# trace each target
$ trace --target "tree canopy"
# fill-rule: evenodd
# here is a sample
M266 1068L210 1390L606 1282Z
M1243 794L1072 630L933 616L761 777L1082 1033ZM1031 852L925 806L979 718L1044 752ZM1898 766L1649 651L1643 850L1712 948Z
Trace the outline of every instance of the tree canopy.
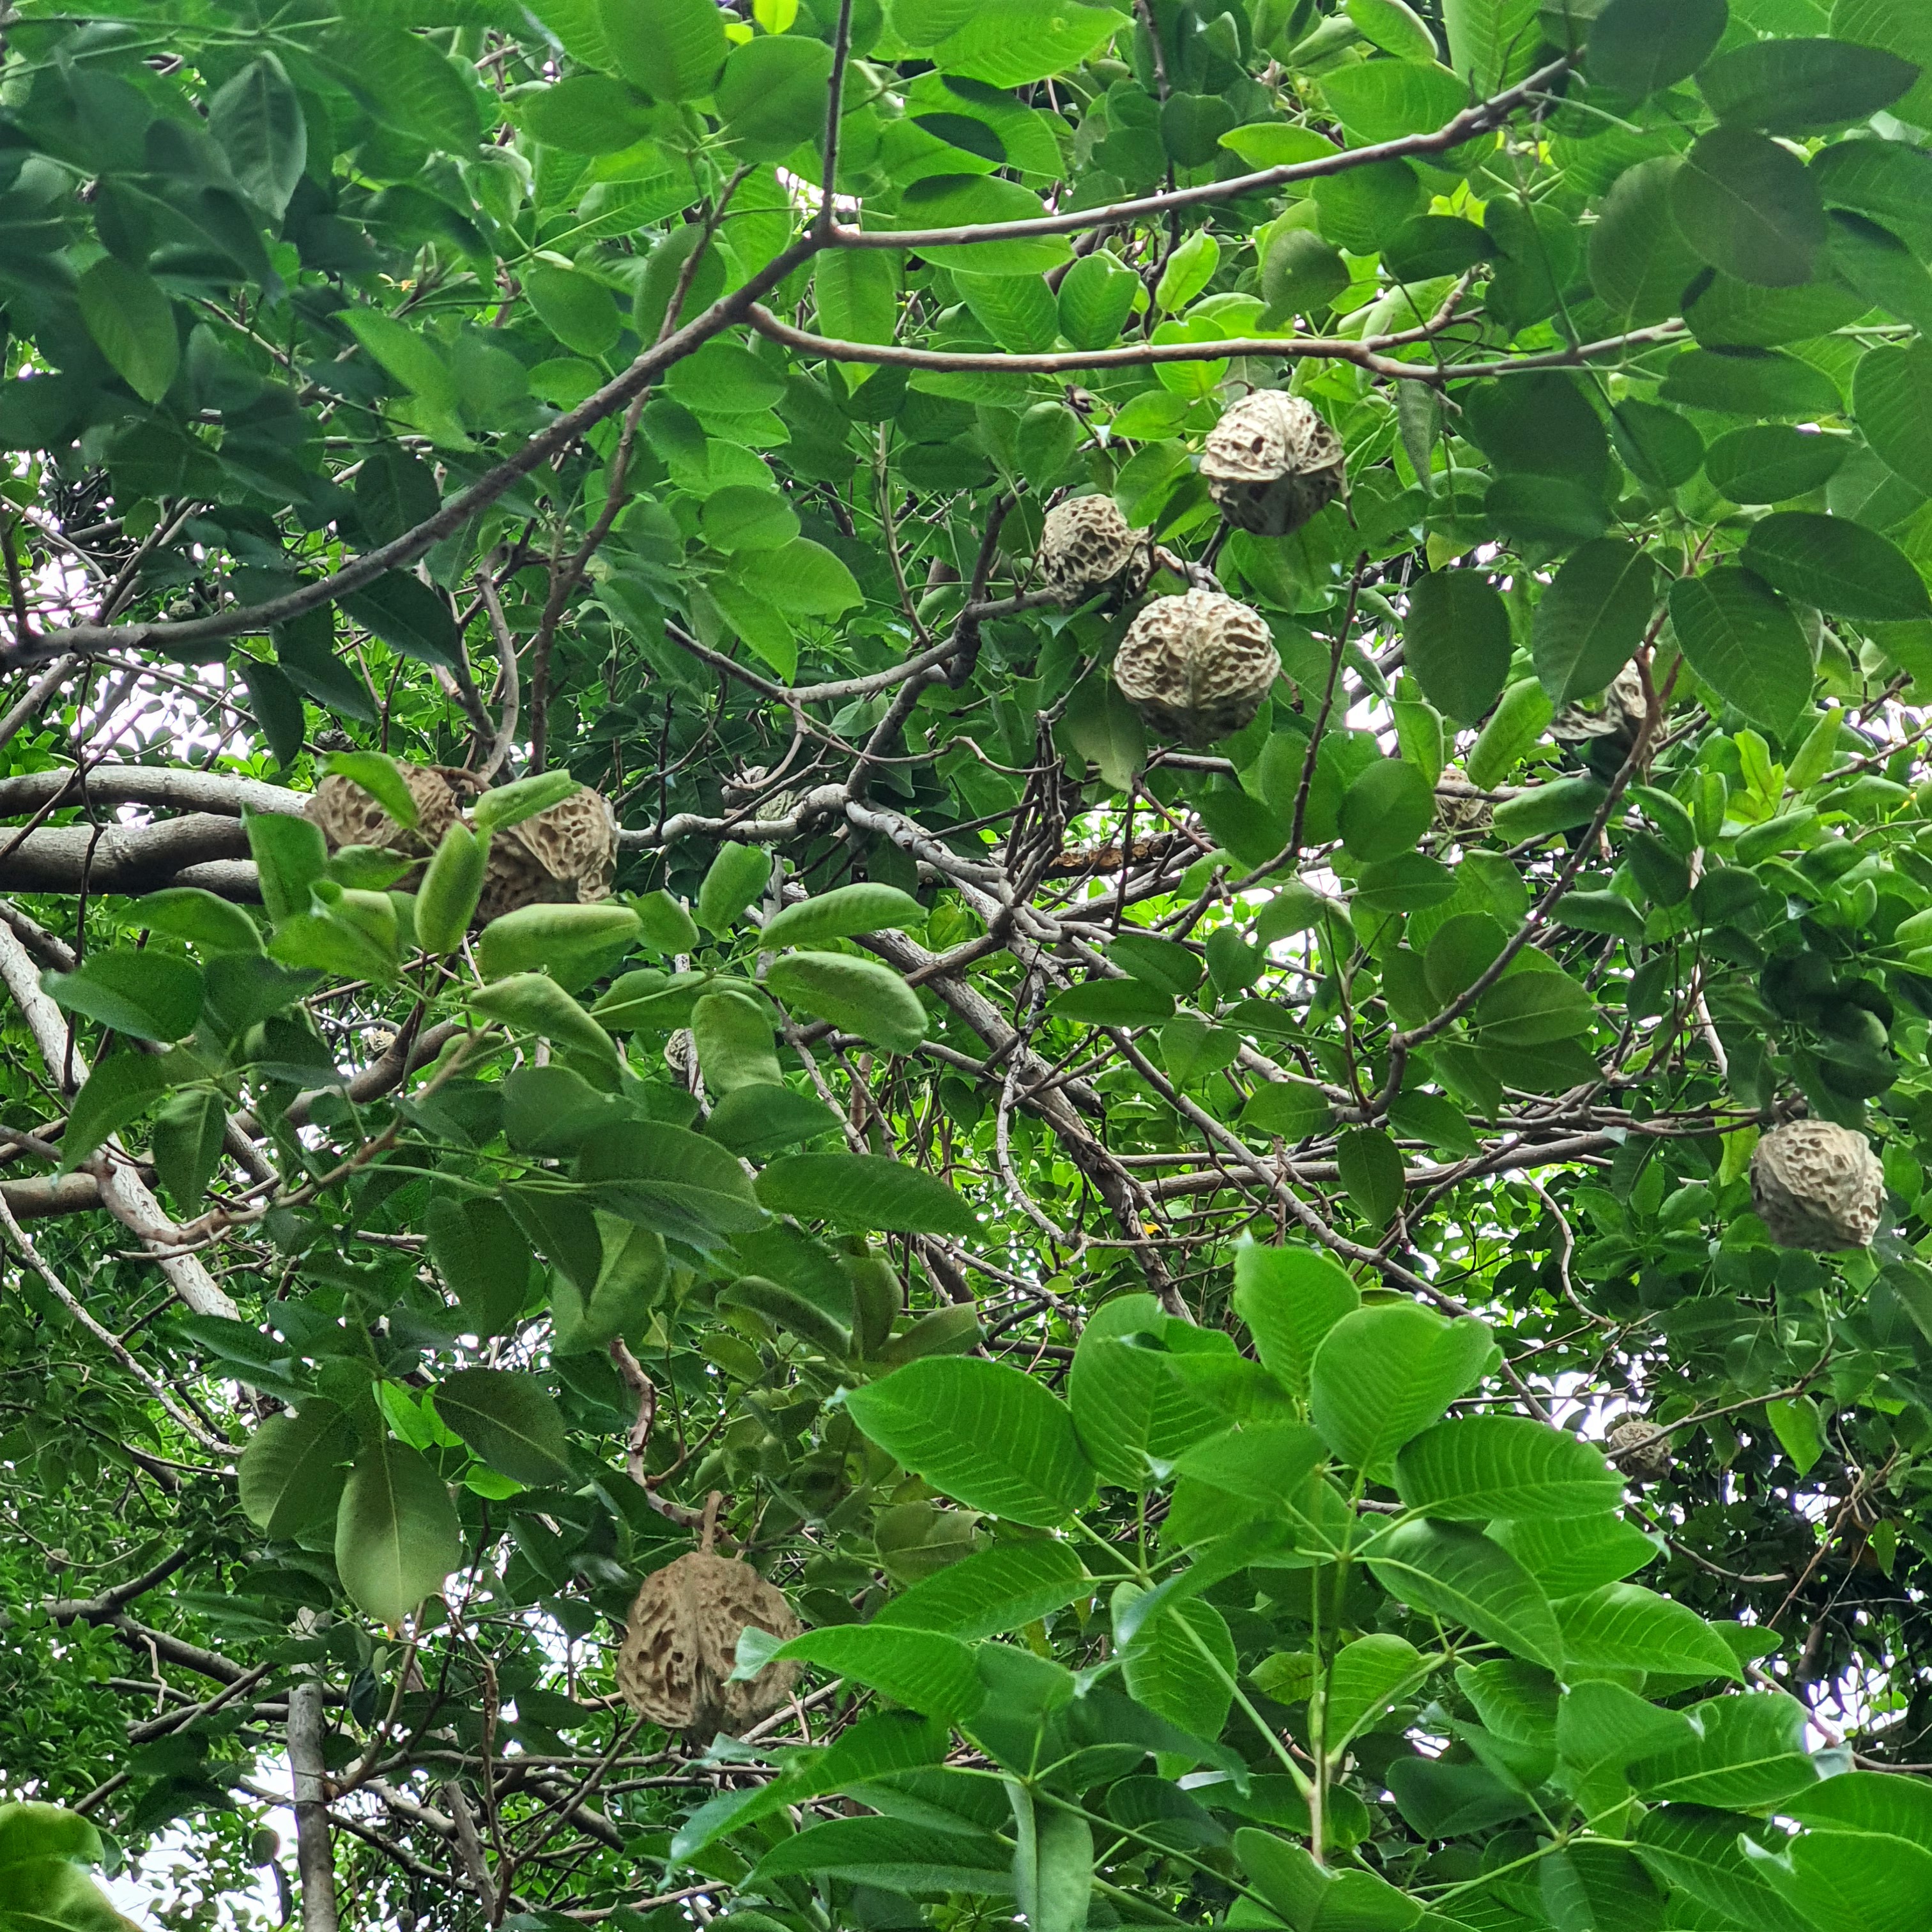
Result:
M416 1928L817 1932L1226 1927L1232 1932L1906 1932L1932 1922L1932 1214L1923 1194L1932 1115L1932 12L1902 0L228 0L16 1L0 20L0 1932L104 1932L137 1869L153 1924Z

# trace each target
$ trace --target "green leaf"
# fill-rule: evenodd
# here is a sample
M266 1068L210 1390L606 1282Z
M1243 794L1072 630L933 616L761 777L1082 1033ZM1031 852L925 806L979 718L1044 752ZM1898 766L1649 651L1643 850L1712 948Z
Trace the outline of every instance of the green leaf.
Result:
M175 1096L158 1113L151 1134L151 1152L160 1180L184 1217L197 1213L223 1156L227 1118L222 1095L215 1091L193 1091Z
M541 322L559 341L580 355L600 358L615 345L622 326L614 296L605 285L580 271L536 260L523 272L524 291Z
M80 275L76 290L82 320L106 361L136 395L148 403L159 403L172 384L179 364L179 344L172 305L161 286L146 273L112 256L102 256Z
M742 1088L775 1088L783 1084L770 1014L760 1004L736 991L722 990L700 997L692 1009L690 1028L706 1086L715 1094L725 1096Z
M762 1857L743 1882L754 1887L795 1875L820 1875L890 1892L1010 1893L1013 1883L1010 1852L989 1834L939 1828L899 1819L863 1816L815 1824L779 1843Z
M1310 1415L1324 1440L1342 1461L1378 1480L1389 1470L1396 1450L1440 1417L1450 1401L1468 1390L1489 1360L1494 1346L1487 1327L1469 1316L1450 1322L1427 1310L1407 1304L1362 1308L1344 1316L1330 1328L1315 1351L1310 1369Z
M76 1168L107 1139L146 1112L156 1099L183 1077L173 1058L126 1051L98 1061L74 1100L61 1144L63 1172Z
M1489 96L1532 71L1539 44L1538 0L1443 0L1442 14L1448 43L1450 67L1469 82L1478 98Z
M1366 40L1381 50L1402 59L1433 61L1438 50L1432 32L1426 22L1402 0L1345 0L1345 12Z
M1788 1852L1792 1876L1780 1888L1809 1926L1841 1932L1908 1932L1926 1923L1932 1909L1932 1855L1916 1844L1865 1833L1814 1830L1791 1841Z
M698 920L713 934L725 934L764 890L771 874L772 854L764 848L729 842L721 845L700 887L696 908Z
M242 190L274 220L280 222L303 176L308 152L306 124L298 98L276 58L265 54L243 68L218 89L208 104L208 132L221 149Z
M1378 1226L1391 1221L1402 1203L1405 1186L1405 1172L1400 1154L1390 1134L1378 1128L1356 1127L1346 1130L1338 1137L1336 1148L1337 1174L1352 1203L1364 1216Z
M128 911L128 922L175 937L194 945L210 958L226 954L260 955L262 943L254 922L244 910L199 886L168 887L134 901Z
M1471 1030L1480 1046L1518 1048L1540 1046L1587 1032L1596 1018L1596 1010L1586 988L1558 970L1517 971L1508 975L1482 995L1472 1015Z
M1778 1806L1819 1783L1820 1772L1804 1748L1807 1711L1796 1699L1780 1692L1754 1692L1718 1697L1690 1707L1688 1713L1700 1734L1630 1764L1627 1775L1640 1793L1651 1801L1706 1805L1720 1809L1754 1810Z
M649 135L653 124L650 109L624 83L601 74L578 73L513 94L510 100L519 124L536 141L573 153L604 155L629 148Z
M1058 4L1048 12L1025 0L988 0L988 3L972 8L964 23L939 44L932 56L941 71L1004 88L1023 87L1076 66L1126 25L1124 14L1108 9L1077 4Z
M304 1401L298 1412L286 1410L266 1418L258 1426L237 1462L238 1498L248 1519L272 1538L286 1539L327 1522L334 1515L357 1442L351 1418L337 1404L316 1396Z
M778 492L756 486L733 484L713 491L704 501L700 518L706 538L714 548L730 554L748 550L776 549L789 542L800 533L797 513Z
M847 565L830 550L806 538L800 537L775 548L742 554L736 566L744 583L784 613L793 616L832 618L863 602L862 594Z
M89 953L74 972L43 974L42 987L62 1008L135 1037L164 1042L182 1039L193 1030L202 1007L203 974L188 961L160 951L122 946Z
M981 1702L983 1692L970 1648L956 1638L935 1632L878 1623L829 1626L806 1633L766 1652L762 1646L750 1675L770 1661L792 1660L809 1663L875 1689L890 1698L940 1722L951 1724L968 1720Z
M1546 1520L1523 1519L1498 1522L1490 1533L1539 1580L1553 1600L1580 1596L1618 1581L1657 1560L1664 1552L1660 1540L1618 1515Z
M1790 286L1808 281L1827 232L1823 205L1802 161L1777 142L1741 128L1725 127L1698 140L1672 181L1670 206L1679 228L1706 262L1742 280L1762 286Z
M1486 714L1502 692L1508 673L1510 647L1508 613L1501 597L1484 577L1471 571L1438 571L1420 578L1412 587L1403 628L1407 666L1432 704L1458 722L1474 725Z
M555 981L541 972L514 974L469 994L469 1004L478 1012L521 1032L530 1034L616 1064L622 1059L610 1036Z
M1820 1783L1781 1807L1801 1824L1822 1830L1868 1832L1900 1839L1932 1852L1932 1787L1918 1778L1867 1770L1852 1770Z
M1139 286L1138 278L1109 251L1100 248L1072 262L1061 282L1057 295L1057 322L1059 332L1076 349L1097 350L1115 344L1132 308Z
M724 123L724 135L742 156L753 160L781 160L802 143L823 137L830 105L829 84L832 50L823 43L799 36L761 36L732 49L716 87L716 104Z
M898 322L899 288L898 268L893 258L882 250L833 249L819 254L812 268L812 286L819 332L835 339L866 343L888 343L893 339Z
M1358 145L1378 143L1407 134L1431 131L1446 124L1469 104L1467 82L1432 60L1387 59L1338 68L1323 76L1323 91L1337 119Z
M1344 846L1354 857L1366 861L1388 859L1410 850L1434 820L1435 795L1430 782L1415 766L1400 760L1379 760L1367 766L1344 793L1339 809L1339 822Z
M1741 44L1711 60L1698 76L1700 88L1720 120L1728 124L1763 128L1775 134L1798 134L1864 121L1881 108L1889 106L1912 88L1919 75L1912 60L1877 46L1856 45L1844 39L1782 37Z
M735 1154L761 1156L803 1142L842 1132L843 1118L824 1102L782 1085L748 1083L726 1094L714 1106L705 1124L705 1132Z
M1553 1670L1561 1666L1564 1657L1563 1635L1548 1599L1529 1574L1498 1544L1473 1528L1419 1520L1404 1523L1376 1538L1363 1554L1379 1582L1400 1600L1454 1624L1463 1625L1515 1654Z
M500 1202L487 1196L462 1200L432 1199L424 1214L429 1256L458 1301L463 1320L470 1330L485 1340L509 1332L528 1297L533 1256L520 1228Z
M1484 1521L1496 1517L1587 1517L1619 1503L1623 1480L1594 1446L1561 1430L1528 1418L1503 1414L1460 1417L1437 1424L1407 1444L1397 1456L1395 1466L1397 1492L1409 1508L1440 1520Z
M392 571L362 589L344 595L340 600L344 612L400 656L436 668L454 670L460 657L460 644L452 614L444 597L407 571Z
M1906 347L1876 347L1859 361L1853 376L1853 404L1858 427L1874 452L1898 475L1924 490L1932 490L1932 344L1917 340Z
M637 916L627 906L610 902L571 904L536 902L500 915L486 925L476 941L478 964L484 978L489 981L539 970L579 983L589 968L611 960L636 940L640 930Z
M1848 439L1782 425L1766 424L1738 429L1718 438L1706 452L1705 468L1712 485L1735 503L1750 505L1774 503L1806 494L1824 485L1838 470L1852 448Z
M1833 378L1825 370L1792 355L1768 350L1683 350L1668 364L1660 395L1665 402L1742 416L1812 418L1839 413L1840 401Z
M1670 594L1671 617L1680 646L1692 669L1723 698L1749 719L1782 735L1792 727L1810 701L1813 676L1809 650L1796 617L1764 580L1748 570L1723 566L1700 577L1679 578Z
M698 100L710 94L729 49L723 20L710 0L599 0L598 13L604 41L620 74L653 100L673 102Z
M1572 1665L1596 1669L1635 1669L1698 1678L1722 1676L1741 1681L1742 1674L1729 1644L1696 1612L1640 1585L1616 1582L1586 1596L1565 1601L1562 1610L1564 1653Z
M1586 70L1593 85L1639 101L1683 80L1702 67L1724 34L1729 12L1725 0L1610 0L1589 26Z
M758 1178L757 1197L770 1210L806 1220L823 1219L847 1227L893 1232L973 1235L979 1232L979 1224L967 1202L944 1181L914 1168L878 1156L837 1154L793 1155L771 1162Z
M1336 1869L1317 1864L1308 1849L1251 1826L1244 1826L1234 1834L1234 1851L1252 1882L1280 1922L1294 1926L1334 1928L1334 1932L1406 1932L1420 1922L1425 1910L1420 1901L1407 1896L1378 1875L1362 1869Z
M1555 713L1552 700L1537 678L1523 678L1509 684L1464 760L1464 772L1471 784L1486 789L1498 784L1512 772L1540 739ZM1564 605L1548 620L1542 618L1556 586L1552 585L1538 607L1538 621L1557 628L1574 613ZM1607 656L1609 641L1600 624L1588 630L1584 650L1600 649ZM1562 656L1575 641L1573 635L1563 635L1552 657Z
M1920 574L1905 554L1884 536L1848 518L1808 512L1781 512L1754 524L1741 556L1742 564L1786 596L1828 612L1866 621L1904 622L1932 616L1932 598Z
M341 312L340 320L382 368L411 392L440 411L454 416L459 410L460 398L457 382L448 366L425 336L391 316L374 308L351 307Z
M1656 600L1656 569L1648 555L1623 538L1606 538L1585 545L1564 562L1537 607L1533 626L1534 658L1538 679L1553 704L1560 706L1604 692L1634 653L1649 621Z
M1012 1869L1015 1892L1030 1932L1084 1932L1095 1872L1093 1830L1086 1817L1058 1806L1036 1808L1031 1792L1016 1780L1009 1778L1006 1785L1015 1815L1016 1838Z
M1167 1722L1210 1742L1218 1737L1232 1707L1237 1654L1225 1619L1216 1608L1199 1598L1184 1597L1166 1604L1140 1623L1119 1651L1129 1695ZM1150 1594L1124 1582L1114 1592L1112 1606L1117 1634L1126 1615Z
M1294 1394L1306 1400L1315 1350L1334 1325L1360 1306L1360 1291L1336 1262L1313 1249L1299 1246L1266 1246L1250 1242L1236 1247L1233 1308L1250 1329L1262 1363Z
M322 762L326 772L342 776L370 795L398 824L405 828L415 828L419 818L416 802L394 760L382 753L371 751L332 752Z
M482 1368L459 1370L439 1380L433 1390L437 1414L489 1466L520 1483L536 1487L571 1480L571 1466L563 1418L554 1400L534 1376L516 1372Z
M766 975L766 986L778 998L891 1053L914 1052L926 1034L926 1015L917 995L900 974L880 961L838 953L807 952L785 954L772 962Z
M881 1605L872 1616L872 1623L936 1631L965 1642L1010 1633L1090 1592L1093 1587L1072 1549L1064 1542L1045 1540L1000 1544L951 1564Z
M1379 1719L1389 1707L1416 1686L1438 1664L1438 1658L1425 1656L1401 1636L1376 1632L1355 1640L1338 1649L1328 1669L1323 1744L1331 1756L1339 1753L1357 1732Z
M862 1431L901 1463L956 1500L1011 1521L1050 1528L1082 1508L1094 1493L1094 1472L1081 1450L1066 1406L1022 1372L1004 1365L965 1358L938 1358L913 1363L882 1381L849 1392L845 1405Z
M370 1442L358 1456L340 1498L336 1522L334 1553L338 1575L352 1601L369 1616L392 1628L399 1627L428 1595L437 1591L462 1560L462 1541L448 1490L423 1456L384 1434Z
M1302 1140L1326 1127L1333 1117L1328 1099L1321 1089L1303 1081L1268 1081L1258 1085L1239 1116L1241 1127L1292 1142Z
M1048 1010L1057 1017L1084 1024L1106 1026L1147 1026L1172 1017L1175 1010L1174 997L1136 978L1096 979L1058 992L1048 1003Z

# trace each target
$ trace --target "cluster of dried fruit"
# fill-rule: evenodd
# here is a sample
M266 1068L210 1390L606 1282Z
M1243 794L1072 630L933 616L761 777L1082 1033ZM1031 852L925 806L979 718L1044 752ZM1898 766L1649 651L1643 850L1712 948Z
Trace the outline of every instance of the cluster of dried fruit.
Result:
M609 896L615 874L618 828L615 812L601 793L581 786L555 806L491 835L487 872L474 916L479 924L527 904L598 901ZM418 810L417 825L405 829L367 791L344 776L332 774L320 781L307 808L308 815L321 830L332 854L351 844L387 848L411 858L427 859L461 813L455 784L474 784L467 773L406 765L400 769Z
M1114 664L1116 685L1144 720L1162 736L1202 746L1240 729L1256 716L1280 669L1280 658L1260 614L1232 598L1197 587L1183 596L1158 598L1135 619ZM1214 501L1230 526L1274 537L1296 530L1342 494L1346 477L1341 440L1307 402L1280 389L1256 390L1230 407L1207 439L1200 466ZM1072 604L1104 591L1120 604L1140 596L1150 578L1156 555L1149 533L1132 527L1110 497L1086 496L1060 504L1046 517L1037 560L1042 581L1063 604Z
M800 1667L791 1661L770 1664L747 1681L732 1682L739 1639L746 1628L754 1626L782 1640L800 1634L801 1626L782 1594L747 1564L701 1550L686 1555L647 1577L632 1605L617 1658L616 1681L630 1706L654 1723L706 1742L718 1731L736 1736L782 1707L791 1695Z

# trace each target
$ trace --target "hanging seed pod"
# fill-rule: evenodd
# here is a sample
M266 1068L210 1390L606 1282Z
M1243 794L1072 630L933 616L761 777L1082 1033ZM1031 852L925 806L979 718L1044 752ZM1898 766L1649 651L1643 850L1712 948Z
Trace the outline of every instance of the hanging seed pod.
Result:
M1153 557L1148 534L1130 526L1111 497L1090 496L1074 498L1056 506L1046 517L1036 560L1043 585L1065 605L1077 604L1101 590L1112 587L1123 603L1139 596L1152 572Z
M331 853L351 844L386 848L412 856L428 856L458 815L457 800L446 777L434 767L404 765L398 767L418 809L418 824L408 830L398 824L370 793L340 774L324 776L305 807L306 815L322 830Z
M583 786L544 812L495 832L491 839L488 867L476 917L482 923L526 904L547 902L592 903L609 896L616 866L617 824L614 812L601 794Z
M705 1740L719 1731L736 1736L784 1705L792 1693L800 1667L791 1662L770 1664L748 1682L731 1682L738 1640L745 1628L754 1625L782 1640L800 1634L802 1628L782 1594L744 1562L700 1551L686 1555L646 1578L632 1605L616 1663L618 1688L631 1708L663 1727Z
M1600 698L1568 704L1553 718L1549 728L1551 736L1561 744L1576 746L1608 737L1626 750L1634 742L1646 715L1647 706L1640 674L1634 662L1625 666Z
M1882 1163L1862 1134L1823 1120L1808 1119L1788 1123L1762 1136L1753 1153L1750 1174L1754 1208L1779 1245L1824 1252L1868 1246L1880 1223L1885 1189Z
M1672 1461L1668 1433L1659 1426L1640 1418L1627 1418L1617 1422L1607 1433L1607 1454L1634 1481L1648 1482L1662 1480L1671 1472Z
M1346 482L1343 446L1339 436L1306 401L1279 389L1255 390L1228 410L1206 440L1200 466L1213 499L1226 521L1240 529L1264 536L1280 536L1299 528L1342 493Z
M1265 620L1253 609L1220 593L1195 590L1155 600L1136 618L1116 656L1113 668L1117 687L1143 719L1160 735L1196 746L1208 745L1243 728L1256 716L1281 669L1280 656Z

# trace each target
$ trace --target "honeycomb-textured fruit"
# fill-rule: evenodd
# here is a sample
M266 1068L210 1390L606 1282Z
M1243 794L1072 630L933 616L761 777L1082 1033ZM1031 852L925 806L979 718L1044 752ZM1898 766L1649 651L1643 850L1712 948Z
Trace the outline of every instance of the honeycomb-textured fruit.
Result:
M615 814L603 795L586 786L568 795L556 806L494 835L476 917L483 922L523 905L542 902L592 902L608 897L615 872L617 826Z
M1113 668L1116 686L1142 718L1162 736L1196 746L1208 745L1242 728L1256 716L1281 669L1280 659L1267 623L1258 612L1222 594L1192 589L1184 594L1157 598L1136 618L1116 656Z
M1206 440L1200 466L1212 497L1226 522L1254 533L1278 536L1299 528L1342 494L1346 482L1343 446L1339 436L1306 400L1279 389L1255 391L1228 408Z
M398 768L418 809L418 825L406 830L393 819L371 794L346 777L334 773L323 777L306 806L306 815L321 830L331 852L352 844L389 848L412 856L425 856L434 850L458 814L457 800L446 777L432 767L404 765Z
M1567 705L1552 718L1550 735L1560 743L1576 745L1603 738L1615 738L1627 747L1634 739L1646 716L1647 706L1641 675L1634 662L1626 665L1599 699Z
M753 1625L782 1640L797 1635L802 1628L782 1594L744 1562L698 1551L683 1556L646 1578L632 1605L616 1663L618 1688L631 1707L660 1726L704 1740L720 1731L736 1736L782 1706L791 1695L800 1667L791 1661L769 1664L747 1682L730 1682L740 1635Z
M1607 1453L1627 1476L1640 1481L1658 1481L1670 1474L1672 1464L1668 1433L1658 1425L1639 1418L1628 1418L1616 1423L1607 1433Z
M1075 604L1103 589L1114 587L1124 600L1137 596L1145 587L1152 569L1152 550L1147 532L1132 528L1110 496L1088 496L1064 501L1048 512L1036 558L1042 583L1064 604Z
M1880 1226L1885 1190L1882 1163L1862 1134L1826 1120L1809 1119L1788 1123L1762 1136L1753 1153L1750 1174L1754 1208L1779 1245L1822 1252L1860 1249L1870 1244Z

